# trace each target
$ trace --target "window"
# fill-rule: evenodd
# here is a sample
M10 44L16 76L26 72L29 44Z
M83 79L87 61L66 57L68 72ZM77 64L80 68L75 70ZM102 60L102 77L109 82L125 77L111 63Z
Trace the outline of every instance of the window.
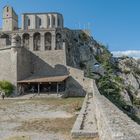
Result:
M7 6L7 12L9 12L9 8Z
M45 33L45 50L51 50L51 46L52 36L50 32L46 32L48 33Z
M48 17L48 26L50 26L50 17Z
M58 17L58 26L60 26L60 19Z
M34 42L33 40L34 44L34 51L39 51L40 50L41 42L41 37L40 32L39 34L38 32L34 34L33 38Z
M41 26L41 19L39 17L39 26Z
M28 19L28 26L30 26L30 19Z
M55 17L53 15L52 20L53 18L52 22L53 20L53 26L55 26Z

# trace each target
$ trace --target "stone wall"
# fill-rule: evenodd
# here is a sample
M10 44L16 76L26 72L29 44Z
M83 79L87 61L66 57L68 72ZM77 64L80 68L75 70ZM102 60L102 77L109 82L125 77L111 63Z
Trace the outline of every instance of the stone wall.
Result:
M99 139L102 140L140 140L140 126L118 108L104 96L100 94L97 88L95 81L92 80L92 88L91 88L93 92L86 95L82 108L78 116L71 132L72 137L97 137L99 134ZM90 95L92 94L93 96Z
M84 77L84 71L82 71L82 70L71 67L68 66L67 69L68 67L69 74L70 76L68 80L67 81L67 90L69 93L69 95L74 96L85 96L86 93L92 92L93 80L86 77Z
M17 52L16 48L10 48L6 49L0 50L0 80L5 80L9 81L16 86L17 76L16 74L17 70Z
M33 72L34 74L43 75L61 75L68 74L67 70L66 65L65 50L52 50L48 51L36 51L32 52L32 58Z
M32 56L30 50L29 52L26 48L22 47L18 47L20 48L17 48L17 53L18 51L17 58L17 80L22 80L26 78L32 74L32 64L31 59L32 61L31 56Z
M93 79L92 79L85 77L82 79L84 80L83 83L84 90L88 93L92 93L93 91L92 89L93 85Z
M89 138L93 138L98 137L98 132L96 122L95 113L94 109L92 93L87 93L89 94L86 94L82 107L82 109L81 109L77 118L71 131L71 136L75 138L80 137L86 138L85 137Z
M0 48L3 48L7 46L7 39L5 38L0 38Z
M86 93L82 85L83 85L83 81L84 75L83 71L80 70L75 68L69 67L68 66L69 76L70 76L67 80L66 88L66 92L68 96L85 96Z
M100 138L100 140L140 140L140 125L139 125L130 118L119 109L112 103L106 98L102 95L101 96L97 88L95 82L93 85L93 97L95 109L98 131Z

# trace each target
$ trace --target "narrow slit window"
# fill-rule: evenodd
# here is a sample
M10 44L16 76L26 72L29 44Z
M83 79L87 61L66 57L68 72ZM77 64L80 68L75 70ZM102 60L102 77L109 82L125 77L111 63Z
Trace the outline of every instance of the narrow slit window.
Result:
M28 19L28 26L30 26L30 19Z
M7 12L9 12L9 8L7 6Z
M41 26L42 22L41 24L41 19L39 19L39 26Z
M58 26L60 26L60 19L58 17Z
M48 26L50 26L50 17L48 17Z

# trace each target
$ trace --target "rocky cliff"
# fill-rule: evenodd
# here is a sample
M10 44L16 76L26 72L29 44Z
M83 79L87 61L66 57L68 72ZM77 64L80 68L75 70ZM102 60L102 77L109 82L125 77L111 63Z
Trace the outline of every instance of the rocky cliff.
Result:
M108 50L106 46L100 44L91 37L86 31L76 30L70 30L66 29L64 35L65 35L64 39L66 43L67 63L68 65L84 70L85 74L85 76L95 79L99 90L101 94L105 96L115 104L122 110L131 117L131 118L140 123L140 60L136 60L132 58L125 56L117 58L113 57L109 50Z

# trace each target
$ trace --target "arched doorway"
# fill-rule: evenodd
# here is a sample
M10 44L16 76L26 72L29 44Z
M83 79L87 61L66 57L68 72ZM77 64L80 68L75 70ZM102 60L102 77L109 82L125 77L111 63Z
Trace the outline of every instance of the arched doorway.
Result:
M40 50L41 42L41 37L40 33L35 33L33 37L34 47L34 49L32 50L36 51Z
M28 50L29 48L29 43L30 35L28 33L24 33L26 34L23 34L23 46L27 48Z
M19 47L21 46L21 37L17 34L13 34L12 37L11 42L11 46L12 46L16 47L14 46Z
M46 32L48 33L45 33L45 50L51 50L51 46L52 36L50 32Z

